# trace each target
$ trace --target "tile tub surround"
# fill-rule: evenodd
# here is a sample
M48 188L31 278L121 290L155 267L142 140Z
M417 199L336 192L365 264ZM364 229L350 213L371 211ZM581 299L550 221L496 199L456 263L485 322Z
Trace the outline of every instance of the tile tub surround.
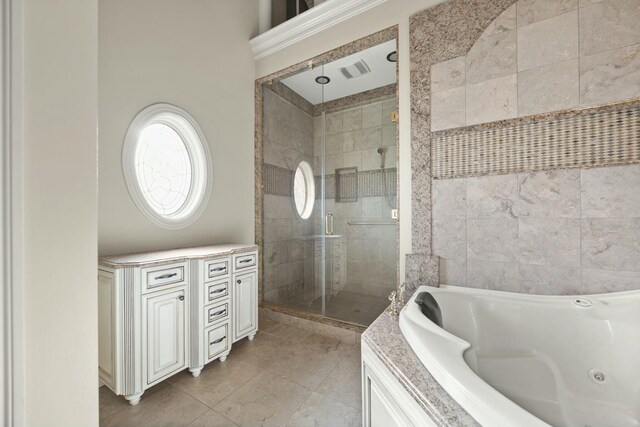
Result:
M596 105L640 97L640 25L640 8L636 0L604 0L579 7L579 1L519 0L499 15L486 29L465 55L434 64L431 71L432 111L431 130L435 131L562 110Z
M100 426L134 426L138 427L163 425L200 427L205 426L272 425L297 427L302 425L359 426L361 422L360 395L360 348L353 332L349 342L319 330L311 331L260 315L260 331L253 342L243 341L234 348L235 356L222 363L214 363L206 366L199 378L194 378L186 371L149 389L144 400L134 408L103 386L100 390Z
M433 129L445 133L446 129L503 119L513 124L548 119L548 112L619 102L640 97L640 66L638 53L640 28L637 24L640 11L636 0L576 1L518 0L465 2L453 0L418 13L410 18L412 163L412 248L414 257L407 255L407 269L427 271L426 261L433 252L432 239L438 232L432 232L431 202ZM440 265L445 274L455 276L458 281L472 267L479 273L477 261L469 262L460 258L443 260ZM521 277L523 284L531 272L517 274L511 266L496 264L506 286L515 277ZM477 101L489 93L492 103L480 106ZM634 224L626 223L617 227L632 229ZM491 262L507 264L513 261L504 260ZM623 283L636 283L627 277Z
M466 81L466 66L461 59L455 59L466 55L485 29L506 9L514 4L515 0L481 0L470 2L463 0L454 0L434 6L412 16L409 21L411 116L411 142L412 253L406 255L406 278L415 283L432 283L437 273L432 250L431 209L431 104L432 100L431 85L432 65L446 61L455 60L435 71L437 84L441 90L452 90L459 86L458 82ZM463 105L459 96L457 105ZM495 26L497 31L503 24ZM462 123L460 115L457 123Z
M433 180L433 199L434 253L441 257L440 282L444 284L539 294L583 294L640 289L640 168L640 164L588 169L568 169L542 172Z

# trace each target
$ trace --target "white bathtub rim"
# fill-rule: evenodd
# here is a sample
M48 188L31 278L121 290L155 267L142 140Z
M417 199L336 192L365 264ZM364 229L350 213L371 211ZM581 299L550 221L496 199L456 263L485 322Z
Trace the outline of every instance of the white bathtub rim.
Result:
M473 417L484 426L549 426L547 424L503 395L477 375L464 360L464 352L471 346L468 342L437 326L422 315L418 305L412 302L420 292L426 291L436 295L440 292L463 294L474 296L490 296L530 302L543 302L547 304L554 301L564 304L578 298L591 300L595 306L609 302L640 299L640 290L635 290L587 295L538 295L479 289L446 285L439 287L420 286L400 314L400 329L414 351L427 369L446 391ZM576 310L589 310L572 303L571 307ZM473 384L473 392L469 390Z
M399 321L401 331L420 360L440 385L475 419L483 426L500 427L511 427L515 425L523 427L550 427L550 425L541 420L509 399L478 376L465 361L463 355L471 344L439 327L423 316L417 304L408 303L401 312ZM422 291L432 292L437 288L422 286L415 293L410 302ZM440 357L433 353L442 353ZM419 322L414 319L423 320Z
M485 289L442 284L438 287L428 286L421 286L414 292L415 297L419 292L424 291L437 294L439 291L446 290L453 293L492 295L493 296L506 297L530 301L539 300L583 299L597 300L606 299L621 299L627 297L633 297L640 298L640 289L623 291L597 293L595 294L566 294L561 295L535 294Z

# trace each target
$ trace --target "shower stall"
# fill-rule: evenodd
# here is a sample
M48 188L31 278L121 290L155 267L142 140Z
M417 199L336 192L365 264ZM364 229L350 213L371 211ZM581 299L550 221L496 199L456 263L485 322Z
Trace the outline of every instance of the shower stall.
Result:
M398 276L397 169L397 128L396 43L395 39L325 64L317 64L262 85L262 228L262 301L296 311L312 313L360 326L368 326L389 304L388 295L396 289Z

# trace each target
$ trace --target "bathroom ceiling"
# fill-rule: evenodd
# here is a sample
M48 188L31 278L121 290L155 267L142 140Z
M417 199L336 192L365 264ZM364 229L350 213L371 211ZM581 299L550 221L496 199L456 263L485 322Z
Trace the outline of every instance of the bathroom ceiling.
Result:
M396 50L396 41L395 39L326 64L315 66L312 70L308 70L283 79L282 82L314 105L377 88L396 83L396 63L387 61L387 55ZM330 78L330 82L323 85L316 82L316 78L323 75ZM348 73L355 77L347 78L341 69L346 68ZM359 62L364 60L364 65ZM354 66L357 62L361 65ZM357 75L364 71L363 75Z

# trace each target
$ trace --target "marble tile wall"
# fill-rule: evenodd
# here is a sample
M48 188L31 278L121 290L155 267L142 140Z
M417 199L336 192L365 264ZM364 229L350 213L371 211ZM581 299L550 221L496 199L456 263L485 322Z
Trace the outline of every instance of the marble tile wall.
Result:
M263 194L263 233L264 251L263 255L264 287L263 286L265 300L277 303L304 286L304 269L305 257L313 257L313 254L306 254L304 242L298 237L313 234L313 221L300 219L296 213L292 197L280 194ZM299 161L305 159L311 162L313 157L313 119L312 115L265 86L263 92L263 115L264 119L263 140L263 161L266 169L293 172ZM269 178L271 174L265 174L265 179Z
M606 0L590 1L568 0L520 0L509 7L490 24L466 54L431 66L431 130L435 131L580 107L592 106L640 97L640 5L637 0Z
M325 166L326 174L332 174L336 169L348 167L357 167L359 171L376 170L380 168L380 155L376 152L381 146L385 151L385 168L396 168L396 138L397 130L396 123L391 122L390 113L397 110L395 98L386 97L354 108L348 108L326 114L325 123L326 127L325 142ZM320 156L322 152L321 136L322 132L322 116L316 116L314 120L314 171L320 171Z
M603 168L558 170L543 172L439 180L433 181L433 254L440 256L440 282L447 284L538 294L583 294L640 289L640 168L638 164Z

